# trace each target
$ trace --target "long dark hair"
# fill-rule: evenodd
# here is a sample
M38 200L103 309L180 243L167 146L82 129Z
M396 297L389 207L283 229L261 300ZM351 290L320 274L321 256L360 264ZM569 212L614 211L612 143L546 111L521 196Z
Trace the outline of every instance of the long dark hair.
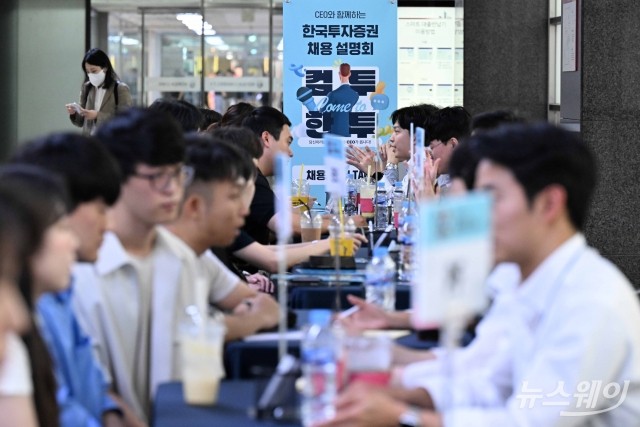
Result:
M4 184L18 190L22 197L25 214L32 217L33 226L42 237L47 229L69 211L70 203L64 182L61 178L50 172L36 166L20 164L14 164L0 168L0 178ZM21 293L26 303L32 318L32 327L22 337L28 352L31 366L33 387L33 395L38 421L40 427L59 427L59 410L56 398L57 386L53 369L53 363L46 345L34 320L35 306L35 296L31 266L26 264L22 269L18 282Z
M103 88L109 88L119 79L113 67L107 54L103 51L97 48L92 48L84 55L81 66L82 70L85 75L84 81L88 83L88 76L86 72L85 65L87 64L101 67L106 69L105 74L105 80L103 84Z

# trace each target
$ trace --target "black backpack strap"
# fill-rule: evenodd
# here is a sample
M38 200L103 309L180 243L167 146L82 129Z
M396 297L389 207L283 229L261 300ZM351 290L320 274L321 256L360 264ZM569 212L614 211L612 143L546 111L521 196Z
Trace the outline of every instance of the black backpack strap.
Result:
M89 86L86 82L82 87L81 98L81 104L82 108L86 108L86 105L88 96L90 89L90 84Z
M118 85L119 83L116 79L114 86L114 90L115 104L117 110L119 100L118 89Z

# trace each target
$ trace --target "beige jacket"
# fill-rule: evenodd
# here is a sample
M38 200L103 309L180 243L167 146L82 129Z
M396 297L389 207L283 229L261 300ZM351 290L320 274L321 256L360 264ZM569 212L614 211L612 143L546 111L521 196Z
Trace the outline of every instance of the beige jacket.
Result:
M112 118L117 112L132 106L132 100L129 88L124 82L118 82L117 91L118 89L118 105L116 106L113 87L108 88L103 98L96 120L87 120L79 114L75 113L70 115L70 119L75 126L83 128L82 133L85 135L91 135L96 127ZM80 96L80 104L82 108L92 110L96 109L95 103L96 89L89 81L83 84ZM82 94L85 89L89 91L87 96L85 105L82 105Z

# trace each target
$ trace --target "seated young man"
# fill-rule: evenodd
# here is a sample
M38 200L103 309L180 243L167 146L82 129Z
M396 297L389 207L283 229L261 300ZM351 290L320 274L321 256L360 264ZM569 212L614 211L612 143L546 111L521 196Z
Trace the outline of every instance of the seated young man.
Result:
M158 383L176 378L178 372L174 346L176 331L171 326L171 321L183 308L177 307L176 290L180 285L181 263L177 260L170 244L157 226L175 219L183 194L183 188L191 175L183 165L185 149L183 133L178 123L162 112L133 108L124 112L102 126L96 133L96 137L114 157L121 170L120 197L108 213L108 228L94 264L78 263L74 269L75 287L73 298L74 308L81 324L92 340L103 367L109 370L116 391L141 419L147 420L153 394Z
M349 388L337 399L337 417L321 426L392 426L397 424L420 426L541 426L582 425L613 426L636 425L640 415L640 309L633 287L618 269L587 245L582 233L591 196L596 185L596 163L588 147L573 134L546 124L514 126L476 135L470 139L481 159L476 176L476 187L493 193L494 248L496 262L515 262L521 273L521 282L510 291L511 304L503 319L508 331L495 346L495 355L482 366L421 378L417 388L376 390L358 385Z
M381 162L376 162L376 153L366 146L364 150L354 146L347 147L347 163L366 173L370 170L379 172L373 177L385 183L387 190L391 189L399 178L398 163L411 161L411 146L410 127L412 123L415 128L424 128L428 118L439 109L431 104L421 104L401 108L391 113L391 120L393 124L393 131L387 144L381 145L379 154ZM403 190L407 191L408 173L402 178ZM413 142L415 146L415 134Z
M232 244L226 248L214 248L216 256L221 253L221 259L229 259L231 255L243 262L271 273L277 272L278 266L277 246L263 244L256 241L242 229L239 235L235 238ZM248 129L239 127L228 126L213 130L209 133L215 138L228 142L237 147L252 158L253 162L257 166L260 158L263 154L262 144L256 135ZM310 256L316 256L329 253L329 238L312 242L289 244L285 246L285 255L287 268L308 260ZM255 191L255 175L242 193L249 210ZM358 233L354 242L356 252L362 243L367 241L365 237ZM251 281L255 275L247 277ZM269 286L267 290L273 290Z
M278 305L272 297L264 294L257 294L241 281L208 250L212 246L227 246L236 238L248 212L248 207L243 197L248 185L252 183L255 166L240 150L220 140L216 141L204 135L187 137L189 143L187 148L185 164L194 170L193 180L187 187L178 218L166 226L171 233L165 236L174 248L182 263L182 278L184 285L180 290L184 306L192 297L193 289L185 284L204 278L209 287L209 300L222 309L231 311L247 299L252 298L250 307L240 315L225 315L228 340L244 337L258 330L275 326L278 320Z
M437 170L437 185L440 189L444 189L450 186L450 179L448 174L450 157L461 140L470 135L471 130L470 126L471 120L470 114L461 106L443 108L435 112L427 118L425 125L426 139L425 144L429 149L433 160L439 163Z
M25 145L13 156L13 162L37 165L61 176L67 184L73 208L68 217L68 225L78 238L77 258L82 262L92 262L96 260L106 227L106 212L108 207L114 204L120 194L120 173L117 165L107 150L95 139L72 133L60 133L41 138ZM116 402L108 393L108 386L98 361L94 357L89 340L80 326L71 305L74 289L73 282L68 289L54 293L45 293L38 299L37 312L42 321L39 326L53 358L58 388L57 397L60 408L60 424L66 426L90 426L114 422L108 418L119 419L123 409L127 422L135 422L133 415L126 407Z
M291 123L283 113L273 107L263 106L252 111L243 121L242 126L251 130L261 141L263 148L263 154L258 160L258 174L255 181L255 193L251 203L249 216L243 229L257 242L266 245L271 243L271 234L276 232L277 215L275 205L274 193L267 179L274 174L274 159L276 154L283 153L290 157L294 156L290 146L293 140L290 128ZM292 214L292 229L295 234L301 234L300 221L300 214L295 210ZM356 225L364 225L364 221L360 216L355 216ZM323 222L323 232L327 232L329 223L328 219Z

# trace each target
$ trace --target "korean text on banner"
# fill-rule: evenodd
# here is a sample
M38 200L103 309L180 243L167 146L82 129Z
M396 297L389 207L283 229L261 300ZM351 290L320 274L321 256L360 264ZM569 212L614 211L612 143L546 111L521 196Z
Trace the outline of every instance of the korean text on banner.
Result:
M347 3L342 0L291 0L283 4L283 17L284 59L283 82L284 112L292 123L293 145L293 167L305 164L305 179L310 183L312 195L323 201L322 193L328 182L326 171L318 161L321 157L319 152L324 146L323 135L331 133L348 145L376 147L375 136L389 137L393 131L389 118L397 103L397 4L388 0L353 0Z

